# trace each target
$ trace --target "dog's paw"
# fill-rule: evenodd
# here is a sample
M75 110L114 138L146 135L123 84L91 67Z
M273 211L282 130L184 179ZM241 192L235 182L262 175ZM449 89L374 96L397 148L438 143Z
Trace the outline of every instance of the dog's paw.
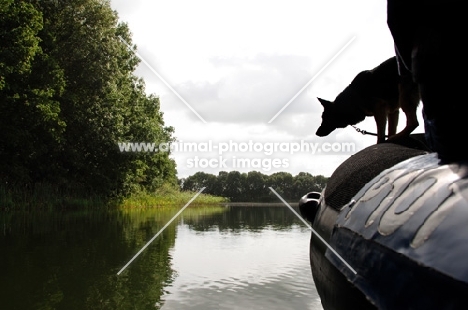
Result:
M384 142L387 143L391 143L396 144L403 145L407 144L410 139L411 141L411 138L407 135L397 135L399 134L388 137Z

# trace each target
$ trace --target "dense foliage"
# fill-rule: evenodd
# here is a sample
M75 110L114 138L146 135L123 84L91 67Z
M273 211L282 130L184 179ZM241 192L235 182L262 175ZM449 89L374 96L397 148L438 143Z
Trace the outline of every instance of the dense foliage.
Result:
M198 172L188 177L179 180L180 185L183 190L192 191L197 191L203 187L207 188L202 192L216 196L228 197L233 202L270 202L275 201L280 202L276 196L269 188L270 186L286 200L291 201L297 201L308 192L313 191L321 192L324 188L328 179L322 175L314 176L309 173L301 172L295 176L285 172L279 172L269 175L262 174L261 172L253 171L246 173L241 173L237 171L226 172L222 171L217 176L212 174L202 172Z
M139 141L170 142L174 140L172 127L165 126L157 97L146 94L144 82L133 74L140 60L121 42L121 38L132 45L130 32L126 24L118 22L117 14L106 0L62 0L58 1L30 0L0 0L0 187L31 188L38 184L52 184L58 189L100 193L107 196L123 196L135 191L153 190L166 183L177 185L175 164L168 153L120 153L118 142Z

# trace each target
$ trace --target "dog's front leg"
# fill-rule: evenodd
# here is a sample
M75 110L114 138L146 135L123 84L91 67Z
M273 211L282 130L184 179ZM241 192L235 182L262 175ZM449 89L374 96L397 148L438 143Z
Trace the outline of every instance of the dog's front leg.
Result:
M388 114L388 137L391 137L396 134L399 118L399 109L398 109L393 112Z
M390 136L389 140L394 141L398 140L400 138L409 136L414 130L418 127L419 123L417 119L417 115L415 110L411 108L411 110L404 111L406 115L406 119L407 119L405 128L400 132L399 133L392 136Z
M387 120L387 115L385 110L383 109L378 109L374 114L375 121L377 126L377 143L381 143L385 141L385 132Z
M411 77L404 77L399 85L399 102L402 109L406 116L406 126L402 131L397 134L389 134L389 141L395 141L400 138L409 136L419 125L417 117L417 108L420 100L419 96L419 92L418 85L412 81Z

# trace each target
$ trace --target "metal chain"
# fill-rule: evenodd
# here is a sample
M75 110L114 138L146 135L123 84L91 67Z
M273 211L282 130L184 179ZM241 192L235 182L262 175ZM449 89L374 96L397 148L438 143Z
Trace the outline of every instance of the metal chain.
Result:
M356 131L364 135L368 134L369 135L377 136L377 134L376 133L368 132L365 130L363 130L353 125L351 125ZM388 137L388 135L385 135L385 137Z

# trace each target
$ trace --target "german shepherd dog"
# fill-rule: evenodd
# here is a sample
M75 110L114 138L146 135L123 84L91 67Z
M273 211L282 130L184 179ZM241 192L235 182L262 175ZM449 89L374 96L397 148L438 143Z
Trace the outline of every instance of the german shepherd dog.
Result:
M418 85L412 81L411 76L400 76L396 57L391 57L373 69L360 72L353 80L336 98L333 102L318 98L324 109L322 116L322 122L316 133L317 136L323 137L328 135L337 128L344 128L349 125L354 125L364 120L366 116L374 116L377 127L377 143L385 142L387 119L388 121L388 142L407 136L419 126L416 112L420 99ZM406 126L400 133L396 133L400 107L406 115Z

